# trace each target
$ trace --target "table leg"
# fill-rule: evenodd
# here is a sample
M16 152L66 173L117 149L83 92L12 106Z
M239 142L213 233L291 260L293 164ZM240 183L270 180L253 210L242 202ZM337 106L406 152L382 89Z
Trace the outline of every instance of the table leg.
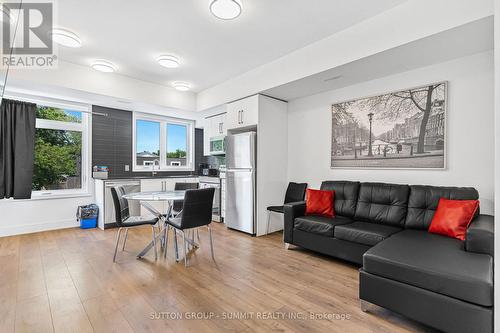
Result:
M179 252L177 238L177 230L174 228L172 228L174 236L173 234L174 241L175 253L176 262L180 261L179 260Z
M163 240L164 233L162 232L158 232L160 233L156 234L154 240L151 241L137 256L137 258L141 258L145 256L151 249L154 246L157 239L160 239L160 241L163 245L164 239ZM146 201L141 201L141 205L153 214L159 218L159 224L160 226L165 224L164 218L162 214Z

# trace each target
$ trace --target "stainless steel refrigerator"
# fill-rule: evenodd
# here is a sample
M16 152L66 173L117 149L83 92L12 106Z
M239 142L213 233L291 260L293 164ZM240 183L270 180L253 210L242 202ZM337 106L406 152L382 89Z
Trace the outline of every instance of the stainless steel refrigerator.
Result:
M251 234L256 234L256 136L256 132L248 132L239 134L228 135L226 139L226 207L225 222L227 227Z

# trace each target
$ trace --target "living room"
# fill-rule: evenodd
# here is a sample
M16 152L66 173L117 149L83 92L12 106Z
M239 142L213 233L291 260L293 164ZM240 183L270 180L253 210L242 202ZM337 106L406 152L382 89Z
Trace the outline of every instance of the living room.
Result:
M500 118L496 116L500 95L494 84L500 80L499 26L493 18L500 13L499 1L323 0L312 3L298 0L262 0L152 1L146 6L115 0L103 2L62 1L2 2L2 46L0 126L0 259L0 332L216 331L365 332L493 332L497 330L494 254L498 249L493 215L500 202L494 193L499 190Z

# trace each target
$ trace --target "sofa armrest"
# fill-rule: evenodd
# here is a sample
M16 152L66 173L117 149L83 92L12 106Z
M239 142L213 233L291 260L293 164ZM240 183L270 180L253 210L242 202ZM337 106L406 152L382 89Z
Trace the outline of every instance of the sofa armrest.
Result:
M465 250L469 252L488 254L494 257L494 217L490 215L484 215L480 214L471 223L468 228L466 233L465 246Z
M306 205L305 200L300 202L296 202L288 203L284 205L284 243L292 243L293 237L293 233L294 221L296 217L303 216L305 215Z

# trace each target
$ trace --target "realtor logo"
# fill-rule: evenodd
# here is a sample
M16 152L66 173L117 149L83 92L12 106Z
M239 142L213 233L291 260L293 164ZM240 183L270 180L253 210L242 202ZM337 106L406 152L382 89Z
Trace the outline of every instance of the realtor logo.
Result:
M57 58L53 51L53 44L51 32L53 25L53 4L49 2L37 3L12 3L3 3L1 6L2 16L2 67L31 68L41 68L54 67Z

